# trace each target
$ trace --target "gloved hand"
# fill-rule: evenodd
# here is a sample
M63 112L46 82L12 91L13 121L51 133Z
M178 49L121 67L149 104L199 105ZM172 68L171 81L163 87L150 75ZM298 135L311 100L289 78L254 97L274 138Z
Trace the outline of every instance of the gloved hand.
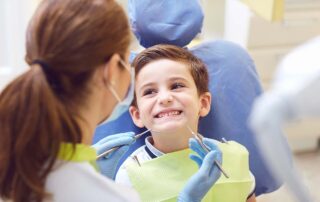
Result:
M203 138L203 143L211 150L208 154L194 138L190 138L189 143L189 147L199 155L199 156L191 154L190 157L193 160L198 164L199 168L198 172L197 172L190 178L185 186L178 196L178 202L199 202L203 199L206 194L219 178L221 174L220 171L214 163L214 160L217 160L220 164L222 161L222 154L218 147L214 142L214 140L206 138Z
M116 169L120 159L125 153L129 148L129 145L135 142L134 133L135 132L126 132L108 136L102 139L98 142L95 144L91 146L96 149L98 155L116 146L121 146L121 147L110 153L108 155L97 160L97 163L101 173L106 176L112 179L114 179L116 173Z

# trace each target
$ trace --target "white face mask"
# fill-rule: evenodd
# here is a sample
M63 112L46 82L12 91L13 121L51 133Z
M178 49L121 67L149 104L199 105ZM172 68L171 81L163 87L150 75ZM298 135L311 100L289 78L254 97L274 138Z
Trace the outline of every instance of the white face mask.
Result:
M108 87L111 92L118 102L112 112L106 120L102 121L99 125L100 125L113 121L117 119L127 111L128 111L129 108L131 103L132 103L134 96L134 83L135 75L134 68L128 68L124 61L120 60L120 63L130 71L131 75L131 82L127 93L125 98L121 101L121 100L118 94L115 90L112 85L108 85Z

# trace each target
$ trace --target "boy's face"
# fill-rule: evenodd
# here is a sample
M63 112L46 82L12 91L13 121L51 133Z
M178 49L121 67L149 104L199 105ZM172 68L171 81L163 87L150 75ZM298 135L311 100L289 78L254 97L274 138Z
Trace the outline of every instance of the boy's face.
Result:
M131 115L135 123L139 128L144 126L153 131L162 133L173 132L180 129L185 130L188 126L195 130L197 129L199 116L203 116L207 115L210 109L211 99L210 93L204 93L199 96L197 90L196 85L188 67L183 63L166 59L161 59L148 64L141 69L136 79L136 87L135 89L138 107L131 107L130 110Z

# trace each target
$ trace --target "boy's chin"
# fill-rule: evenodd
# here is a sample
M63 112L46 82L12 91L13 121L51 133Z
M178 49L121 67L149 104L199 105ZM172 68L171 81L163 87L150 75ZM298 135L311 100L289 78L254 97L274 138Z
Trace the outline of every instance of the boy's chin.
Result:
M179 124L179 125L175 123L169 123L167 124L163 124L160 126L155 127L151 130L154 131L152 132L164 134L171 133L176 133L182 131L180 132L185 132L187 128L187 125L185 124Z

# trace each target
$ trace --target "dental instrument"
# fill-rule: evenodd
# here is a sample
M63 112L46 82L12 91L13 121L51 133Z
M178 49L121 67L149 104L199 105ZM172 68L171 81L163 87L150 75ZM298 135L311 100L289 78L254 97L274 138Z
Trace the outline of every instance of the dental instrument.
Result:
M98 157L96 158L97 160L101 158L102 157L106 156L112 152L120 148L122 145L121 146L117 146L110 149L96 156ZM148 132L152 130L151 129L147 129L147 130L141 133L135 135L134 138L136 140L138 139Z
M135 155L133 157L132 155L132 159L139 165L140 168L141 166L140 161L139 161L137 156Z
M223 136L221 139L222 142L228 144L228 142Z
M190 131L197 141L201 146L207 153L211 151L210 150L203 142L203 136L197 133L193 132L193 131L188 125L187 127L189 131ZM225 177L228 178L229 178L229 176L222 167L218 161L214 160L214 163Z

